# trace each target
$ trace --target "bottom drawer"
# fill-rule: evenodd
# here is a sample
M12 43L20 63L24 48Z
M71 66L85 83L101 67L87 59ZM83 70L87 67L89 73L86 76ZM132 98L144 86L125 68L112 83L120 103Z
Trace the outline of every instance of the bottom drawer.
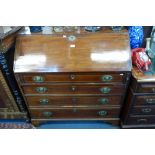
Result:
M131 112L133 115L155 115L155 107L153 106L142 106L140 107L134 107Z
M119 118L120 108L113 108L95 109L76 108L66 108L60 109L62 108L55 109L49 108L43 109L40 108L36 109L30 109L31 117L32 118L50 119L73 119L77 118L81 119L92 118L116 118L114 117Z
M154 124L155 126L155 116L153 117L154 116L149 117L151 116L147 117L146 116L144 117L138 117L130 116L127 121L126 124L131 125L141 125Z

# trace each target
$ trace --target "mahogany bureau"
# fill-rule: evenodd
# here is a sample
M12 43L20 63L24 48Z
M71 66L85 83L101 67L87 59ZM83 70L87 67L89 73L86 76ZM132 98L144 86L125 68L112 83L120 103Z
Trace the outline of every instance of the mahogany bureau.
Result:
M14 63L14 71L17 81L29 110L31 116L31 120L34 125L38 125L43 122L59 120L101 120L110 123L119 125L120 119L120 112L124 99L130 76L131 68L131 59L128 34L126 30L123 30L119 32L114 32L110 30L103 30L96 32L87 32L81 29L80 33L73 32L53 33L55 34L31 33L26 31L19 34L16 41L16 47Z
M150 74L151 75L146 75L138 70L136 67L133 67L132 72L132 77L128 95L126 101L126 102L124 105L122 117L122 121L121 123L123 128L154 128L155 126L155 76Z

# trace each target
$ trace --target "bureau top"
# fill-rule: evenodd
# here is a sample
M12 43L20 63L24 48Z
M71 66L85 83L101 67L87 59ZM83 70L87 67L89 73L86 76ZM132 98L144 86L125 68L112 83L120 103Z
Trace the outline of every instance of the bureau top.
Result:
M109 30L104 30L96 32L78 33L68 34L66 33L57 35L55 34L46 35L44 34L18 34L16 41L16 46L14 64L14 73L45 72L98 72L103 71L101 72L108 71L131 71L131 55L129 43L129 37L127 31L113 32Z

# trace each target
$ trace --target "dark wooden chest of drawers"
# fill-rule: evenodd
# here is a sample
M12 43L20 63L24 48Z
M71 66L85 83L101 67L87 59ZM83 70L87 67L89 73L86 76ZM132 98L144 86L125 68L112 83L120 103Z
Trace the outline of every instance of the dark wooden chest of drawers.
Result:
M146 75L141 72L136 68L134 67L132 71L132 78L130 87L127 99L126 98L126 103L124 104L124 108L122 118L122 127L125 128L150 128L155 127L155 79L153 75Z
M94 33L81 31L81 33L66 34L53 34L49 35L39 34L30 34L28 35L23 33L19 35L17 39L14 66L14 71L15 75L28 107L31 116L31 120L34 125L45 121L64 120L100 120L119 125L120 113L130 76L131 66L131 59L128 34L126 31L122 31L115 33L109 30L105 30ZM70 40L71 36L74 40Z

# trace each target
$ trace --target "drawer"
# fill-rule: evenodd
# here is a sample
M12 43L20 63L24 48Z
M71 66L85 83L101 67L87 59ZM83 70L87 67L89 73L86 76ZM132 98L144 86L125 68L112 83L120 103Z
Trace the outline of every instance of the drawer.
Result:
M132 115L155 115L155 107L153 106L144 106L142 107L134 107L131 112Z
M155 124L155 117L151 117L153 116L149 117L151 116L147 117L149 116L145 117L146 116L142 117L138 117L130 116L127 120L126 124L131 125L144 125L151 124Z
M87 118L112 118L119 117L120 109L118 108L105 108L101 109L97 108L98 109L76 108L63 108L53 109L49 108L45 109L46 108L34 109L30 108L31 117L33 118L37 118L54 119L61 119L78 118L82 118L80 119Z
M121 101L122 96L101 96L97 97L87 96L79 96L81 97L75 96L70 97L68 96L55 96L51 97L47 96L43 96L39 97L35 96L36 97L30 96L32 97L27 96L26 98L27 102L28 103L30 107L37 106L70 106L101 106L103 105L108 106L110 105L119 106Z
M142 105L146 106L151 105L155 105L155 95L146 95L144 96L136 96L135 103L136 106L141 105L142 107Z
M53 85L25 85L22 87L25 94L94 94L98 95L105 94L120 94L124 93L124 85L104 85L100 84L96 85L91 84L87 85L86 84L84 85L64 84L57 84Z
M138 93L155 93L155 84L150 84L152 83L148 84L140 84L139 86Z
M62 82L83 82L92 83L90 82L106 83L113 82L122 83L124 78L124 74L122 73L123 74L105 73L62 73L56 74L58 73L54 73L52 74L28 74L20 75L20 79L22 83L43 83Z

